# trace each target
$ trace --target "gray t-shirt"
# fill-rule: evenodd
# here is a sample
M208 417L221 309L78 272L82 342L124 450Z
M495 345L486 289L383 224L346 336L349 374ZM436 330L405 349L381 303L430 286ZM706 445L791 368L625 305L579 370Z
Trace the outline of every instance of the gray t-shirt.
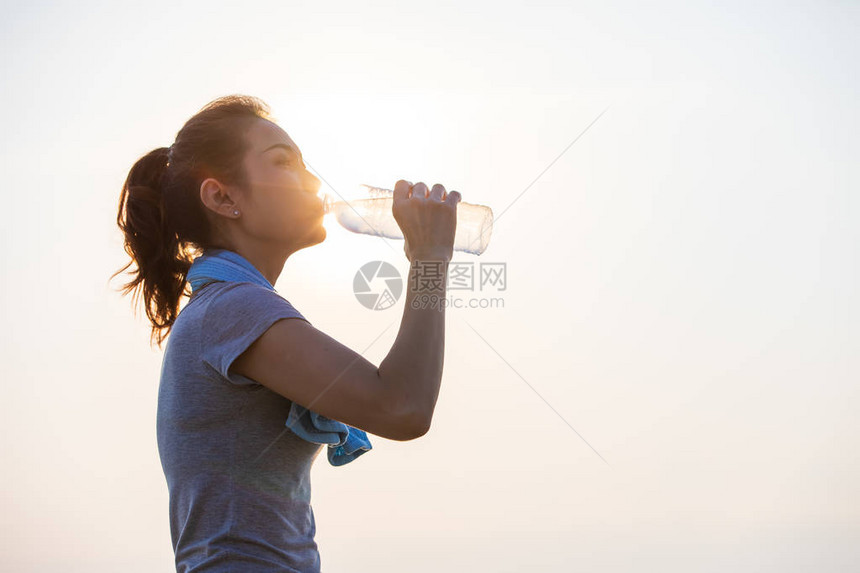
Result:
M210 284L197 291L180 312L169 335L164 354L158 395L157 428L158 448L169 491L170 529L178 573L241 571L245 572L280 571L308 573L320 571L320 557L314 538L316 529L311 500L310 468L323 446L303 440L285 426L291 402L255 381L230 371L231 363L277 320L284 318L306 319L285 299L277 293L254 283L222 282Z

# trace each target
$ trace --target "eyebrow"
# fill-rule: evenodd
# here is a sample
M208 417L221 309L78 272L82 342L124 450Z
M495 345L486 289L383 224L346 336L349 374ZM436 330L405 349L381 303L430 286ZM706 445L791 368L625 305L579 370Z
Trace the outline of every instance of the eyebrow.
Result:
M261 154L275 148L282 148L288 151L293 151L296 155L300 155L296 150L296 149L289 145L284 143L277 143L272 145L261 152Z

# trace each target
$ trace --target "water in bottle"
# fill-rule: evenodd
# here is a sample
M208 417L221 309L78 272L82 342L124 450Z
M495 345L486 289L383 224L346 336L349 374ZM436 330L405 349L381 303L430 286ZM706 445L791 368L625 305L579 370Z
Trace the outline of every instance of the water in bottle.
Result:
M348 230L357 233L380 236L393 239L403 239L403 234L392 213L393 190L363 185L366 191L366 198L348 201L334 201L329 195L325 196L326 213L334 213L339 224ZM453 249L459 251L479 255L486 249L492 232L493 220L493 213L490 207L462 202L457 203L457 221Z

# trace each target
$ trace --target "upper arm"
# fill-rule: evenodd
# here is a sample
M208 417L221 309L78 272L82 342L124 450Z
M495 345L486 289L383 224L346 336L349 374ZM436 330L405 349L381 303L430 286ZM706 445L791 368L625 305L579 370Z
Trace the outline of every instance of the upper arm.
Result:
M399 400L395 392L380 379L377 367L357 353L320 331L304 320L281 319L276 321L251 344L232 364L230 370L258 382L276 393L328 418L339 421L385 438L396 440L414 439L425 431L403 400Z

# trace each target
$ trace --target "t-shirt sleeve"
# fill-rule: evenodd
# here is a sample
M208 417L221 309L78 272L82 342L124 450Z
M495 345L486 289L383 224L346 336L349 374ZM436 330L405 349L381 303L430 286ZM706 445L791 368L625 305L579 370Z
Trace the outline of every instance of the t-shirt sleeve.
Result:
M209 302L201 323L201 356L203 361L230 383L238 385L255 385L259 383L230 370L233 361L237 358L278 320L286 318L297 318L310 322L284 298L274 291L252 283L231 283L215 295Z

